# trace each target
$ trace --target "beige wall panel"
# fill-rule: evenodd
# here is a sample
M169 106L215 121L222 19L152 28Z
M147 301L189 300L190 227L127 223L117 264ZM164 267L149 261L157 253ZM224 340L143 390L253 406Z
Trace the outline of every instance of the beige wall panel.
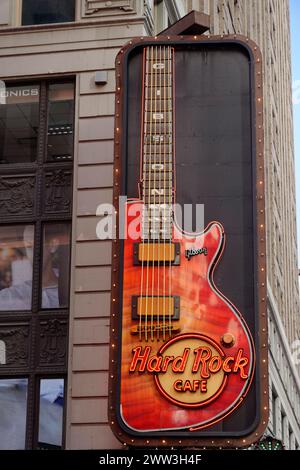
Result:
M98 319L85 319L75 320L73 326L73 345L86 344L107 344L109 341L109 326L110 322L109 318L102 318Z
M72 374L72 397L107 397L108 393L108 376L107 372L80 372Z
M97 118L93 118L83 119L79 120L79 141L96 140L104 140L113 139L114 135L114 117L99 117Z
M111 288L111 267L85 267L83 268L77 268L75 272L75 291L79 292L86 291L102 291L107 290L108 292Z
M70 434L70 449L119 449L123 446L116 438L113 434L109 426L110 425L77 425L71 427Z
M80 75L80 95L94 93L106 93L115 91L115 71L109 70L107 72L108 76L108 80L107 84L103 85L95 85L95 71L82 73Z
M108 94L90 95L85 95L80 97L79 112L80 117L105 116L109 115L110 116L114 115L115 105L115 95L112 93L106 93Z
M92 189L90 190L79 190L77 194L77 215L95 215L98 206L103 203L112 203L112 189Z
M96 241L94 242L85 242L77 243L76 248L76 266L95 266L106 265L111 264L111 259L112 255L111 250L112 246L111 241Z
M0 63L1 77L14 77L53 74L63 73L63 74L79 72L83 70L89 70L114 68L115 57L120 48L115 49L74 51L60 52L49 52L42 54L30 55L30 61L28 55L16 55L1 58Z
M1 0L0 3L0 25L8 25L10 22L10 6L11 0Z
M92 398L90 399L86 399L72 400L71 411L71 415L72 423L107 423L108 419L107 409L108 407L107 398L98 398L96 399Z
M21 31L5 32L5 30L0 31L0 35L5 37L5 40L0 39L0 47L5 44L5 47L31 46L42 45L48 45L65 44L65 45L82 42L86 44L90 41L113 41L120 38L124 43L128 42L130 38L141 35L142 24L136 24L122 24L111 26L106 26L102 24L86 25L74 28L61 25L61 28L41 28L37 31ZM0 5L2 4L4 0L0 0ZM5 0L10 3L13 0ZM97 65L94 70L98 69Z
M110 313L110 307L111 297L110 293L104 292L91 292L87 293L75 293L74 312L74 318L95 317L109 317Z
M92 240L98 240L96 233L96 228L97 224L101 219L100 217L92 216L86 216L88 217L83 217L77 218L76 225L76 239L77 241Z
M22 47L22 55L35 54L44 54L53 53L53 49L58 53L64 52L64 53L68 52L77 51L81 54L87 50L93 50L97 49L99 51L111 48L116 49L120 49L124 44L124 38L119 39L108 41L93 41L85 42L63 43L61 44L57 42L53 44L45 45L36 44ZM16 54L16 46L12 47L8 47L2 48L3 56L12 56Z
M88 188L111 187L113 186L113 165L111 164L109 165L104 165L79 167L78 172L78 180L77 187L80 189Z
M79 164L87 164L108 163L113 162L113 154L114 140L99 140L92 142L80 142L78 145L78 160Z
M103 345L96 345L88 346L74 346L73 351L73 360L72 362L74 371L99 370L108 370L109 360L109 346Z

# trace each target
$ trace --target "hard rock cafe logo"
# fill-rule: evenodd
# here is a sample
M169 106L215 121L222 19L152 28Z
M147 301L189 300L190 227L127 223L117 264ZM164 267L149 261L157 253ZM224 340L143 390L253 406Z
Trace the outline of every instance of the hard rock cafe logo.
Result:
M204 406L218 397L224 389L229 374L237 374L245 381L248 377L247 367L250 360L245 356L242 348L238 349L235 354L226 356L223 350L212 338L199 334L184 334L172 338L162 346L156 354L151 354L152 350L151 346L137 346L132 350L133 356L129 369L130 373L149 373L154 375L156 385L165 398L174 403L183 407L192 408Z

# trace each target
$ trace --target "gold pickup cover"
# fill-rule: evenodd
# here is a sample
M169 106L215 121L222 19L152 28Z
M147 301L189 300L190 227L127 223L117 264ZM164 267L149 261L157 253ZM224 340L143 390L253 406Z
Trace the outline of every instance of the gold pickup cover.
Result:
M165 264L172 263L172 265L180 265L180 244L166 241L166 242L144 242L134 244L134 265L147 264L158 264L162 265Z
M175 247L174 243L140 243L139 246L138 258L139 262L143 262L147 261L154 262L167 262L174 261L175 257Z
M142 316L143 317L149 316L149 318L152 316L156 318L170 317L174 320L179 319L179 306L180 300L179 296L132 296L132 319L138 319Z
M174 311L174 297L153 297L138 297L138 305L137 312L138 316L154 315L155 316L168 316L173 315Z

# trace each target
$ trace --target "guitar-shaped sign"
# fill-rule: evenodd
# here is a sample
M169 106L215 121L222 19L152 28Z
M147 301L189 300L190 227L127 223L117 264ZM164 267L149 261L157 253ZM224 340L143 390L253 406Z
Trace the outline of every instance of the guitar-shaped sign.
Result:
M127 216L126 233L124 244L122 319L120 406L119 413L124 424L130 430L142 433L183 430L192 433L225 418L243 402L252 381L255 365L254 345L250 332L240 312L218 289L213 280L214 271L224 249L225 241L224 229L219 222L211 222L201 234L187 234L177 226L173 213L176 183L175 172L175 102L174 49L168 45L144 46L143 55L143 74L141 152L140 199L126 203ZM129 228L134 224L141 227L140 239L133 237ZM135 217L139 212L138 225Z

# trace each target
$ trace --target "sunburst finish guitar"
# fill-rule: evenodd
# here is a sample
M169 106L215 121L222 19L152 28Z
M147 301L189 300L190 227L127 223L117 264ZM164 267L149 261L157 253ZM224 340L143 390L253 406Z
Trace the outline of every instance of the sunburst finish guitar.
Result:
M207 427L225 418L241 404L251 384L255 366L255 356L252 337L242 315L228 298L219 291L214 282L214 271L225 247L225 234L221 223L212 221L202 233L194 234L184 233L176 223L173 210L176 190L175 159L175 102L174 49L168 45L144 46L143 61L143 84L142 109L140 199L127 203L127 220L124 246L122 316L120 407L119 414L123 424L129 432L154 433L185 430L190 433Z

